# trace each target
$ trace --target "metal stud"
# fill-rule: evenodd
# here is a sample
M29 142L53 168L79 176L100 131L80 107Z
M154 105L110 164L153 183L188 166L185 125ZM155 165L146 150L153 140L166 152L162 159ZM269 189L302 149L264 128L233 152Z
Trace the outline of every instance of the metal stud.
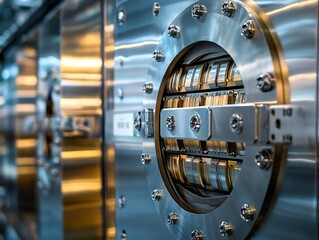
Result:
M248 222L253 220L255 212L256 212L256 208L251 204L244 204L241 209L240 214L243 220L247 221Z
M124 97L124 92L123 88L118 88L117 94L118 92L118 96L122 101Z
M152 197L153 202L154 201L160 201L163 196L163 190L159 189L155 189L155 191L154 189L151 195Z
M159 14L160 10L160 8L161 8L159 3L157 2L155 2L153 6L153 15L156 16Z
M169 225L173 225L177 224L177 223L179 219L178 214L176 213L170 213L167 218L167 222Z
M125 230L123 230L121 234L121 240L127 240L127 234Z
M175 120L174 116L170 115L169 115L166 120L166 127L168 130L168 131L172 132L175 128Z
M194 5L191 11L192 16L197 19L199 19L203 17L207 12L207 9L205 5L195 4L197 5Z
M141 131L142 124L142 120L140 115L136 115L135 119L134 120L134 125L133 123L134 128L138 131Z
M224 2L221 8L221 13L226 16L229 17L233 16L234 12L235 12L236 8L233 2L231 1L226 1L228 2Z
M256 80L257 82L257 87L260 91L264 92L268 92L269 91L273 88L273 84L274 80L270 73L263 73L258 76Z
M203 240L205 236L204 232L201 230L194 230L193 232L192 230L191 236L191 240Z
M219 229L221 236L226 237L230 237L232 235L233 231L233 225L231 223L223 221L220 225Z
M195 131L195 133L199 131L201 126L201 120L199 115L198 114L194 114L194 116L193 114L190 120L190 128L191 128L194 133Z
M253 20L249 20L245 22L242 26L241 30L241 34L245 39L249 39L253 38L254 35L256 31L256 26Z
M155 50L153 53L153 60L157 62L162 62L164 59L164 53L160 50Z
M271 150L263 150L259 152L255 155L255 162L260 169L266 170L271 166L272 160L272 154Z
M118 13L118 20L120 25L122 25L126 20L126 15L124 11L125 10L120 10Z
M146 153L142 153L141 156L141 163L144 165L148 165L151 161L151 154Z
M180 27L179 27L175 25L170 25L168 29L168 33L169 37L176 38L178 38L180 34Z
M144 83L143 88L143 92L147 94L151 94L153 91L153 84L149 82L145 82L147 83Z
M126 202L126 198L122 195L118 198L118 204L119 208L124 208Z
M242 132L243 126L243 120L242 116L236 113L232 114L230 121L230 127L232 132L236 134L240 134Z

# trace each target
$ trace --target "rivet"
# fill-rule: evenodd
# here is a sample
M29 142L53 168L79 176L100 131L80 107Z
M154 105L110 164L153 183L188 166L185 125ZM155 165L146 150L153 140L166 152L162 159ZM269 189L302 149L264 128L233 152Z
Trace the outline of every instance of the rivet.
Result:
M192 230L191 236L191 240L203 240L205 236L204 232L201 230L194 230L193 232Z
M176 38L178 38L180 34L180 27L179 27L175 25L170 25L168 29L168 33L169 37Z
M229 17L231 17L234 13L236 9L236 8L233 2L231 1L228 1L224 2L221 8L221 13L226 16Z
M259 152L255 155L255 162L260 169L266 170L271 166L272 160L272 154L271 150L263 150Z
M153 91L153 84L149 82L147 82L143 84L143 92L147 94L151 94Z
M203 5L197 4L193 6L191 12L192 16L197 19L199 19L203 17L207 12L207 9L205 5Z
M151 161L151 154L146 153L142 153L141 156L141 163L144 165L148 165Z
M122 195L118 198L118 202L119 208L124 208L126 201L125 197Z
M265 92L266 92L270 91L273 87L274 78L272 77L270 73L263 73L258 76L256 80L257 82L257 87L260 91Z
M201 120L199 115L198 114L194 114L191 116L190 123L190 127L192 131L196 133L197 132L200 130L201 126Z
M120 10L118 13L118 20L120 25L122 25L126 20L126 15L124 11L125 10Z
M172 132L175 128L175 120L174 116L170 115L168 117L167 115L166 122L166 127L168 130L168 131Z
M162 199L163 195L163 190L159 189L155 189L155 191L154 189L151 195L153 201L160 201Z
M232 235L233 231L233 225L231 223L223 221L220 225L219 229L221 236L226 237L230 237Z
M177 224L177 223L179 219L178 214L176 213L170 213L167 218L167 222L169 225L173 225Z
M256 31L256 26L253 20L249 20L247 21L242 25L241 30L241 34L245 39L249 39L253 38L254 35Z
M242 132L243 126L243 120L242 116L236 113L232 114L232 115L230 119L230 127L232 132L236 134L240 134Z
M156 16L159 14L160 10L160 8L161 8L159 3L157 2L155 2L153 6L153 15Z
M160 50L155 50L153 53L153 60L157 62L162 62L164 59L164 53Z

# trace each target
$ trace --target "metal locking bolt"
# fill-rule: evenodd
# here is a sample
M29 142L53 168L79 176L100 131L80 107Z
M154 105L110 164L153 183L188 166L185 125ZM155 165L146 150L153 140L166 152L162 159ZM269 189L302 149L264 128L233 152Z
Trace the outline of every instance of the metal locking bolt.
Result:
M226 1L228 2L224 2L221 8L221 13L226 16L229 17L231 17L234 13L236 9L236 8L233 2L231 1Z
M153 202L154 201L160 201L163 196L163 190L159 189L155 189L155 191L154 189L151 195L152 197Z
M201 230L194 230L193 232L192 230L191 236L191 240L203 240L205 236L204 232Z
M199 115L198 114L194 114L194 116L193 114L190 120L190 128L191 128L194 133L195 131L195 133L199 131L201 126L201 120Z
M197 19L199 19L203 17L207 12L207 10L206 6L198 4L197 4L195 5L194 5L191 11L192 16Z
M255 155L255 162L260 169L266 170L271 166L272 160L272 152L269 150L263 150L259 152Z
M233 225L231 223L223 221L220 226L219 229L221 236L226 237L230 237L232 235L233 229Z
M141 163L144 165L148 165L151 161L151 154L146 153L142 153L141 156Z
M236 134L240 134L242 132L243 126L243 120L242 116L236 113L232 114L230 121L230 127L232 132Z
M169 37L176 38L178 38L180 34L180 27L179 27L175 25L170 25L168 29L168 33Z
M257 82L257 87L260 91L265 92L267 92L271 90L272 89L274 80L270 73L262 73L264 74L260 74L256 80Z
M161 8L159 3L157 2L155 2L153 6L153 15L156 16L159 14L160 10L160 8Z
M153 53L153 57L154 61L159 62L163 61L164 59L164 55L162 51L160 50L155 50Z
M179 219L178 214L176 213L170 213L167 218L167 222L169 225L173 225L177 224L177 223Z
M254 35L256 31L256 26L253 20L249 20L245 22L242 26L241 30L241 34L244 38L249 39L253 38Z
M244 204L241 209L240 212L240 216L241 214L242 219L248 222L253 220L255 212L256 212L256 208L251 204Z

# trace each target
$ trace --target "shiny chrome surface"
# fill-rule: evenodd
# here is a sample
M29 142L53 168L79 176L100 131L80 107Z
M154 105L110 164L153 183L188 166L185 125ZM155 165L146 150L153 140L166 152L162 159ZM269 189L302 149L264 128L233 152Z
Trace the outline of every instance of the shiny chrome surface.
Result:
M102 17L100 14L100 1L71 0L64 3L61 10L61 97L60 101L61 115L63 119L89 118L93 120L89 125L90 131L80 131L76 129L63 130L63 138L61 144L61 164L62 168L61 185L63 208L63 217L64 239L101 239L102 235L102 182L101 178L102 138L101 124L102 106L101 94L102 78L101 71L102 67L101 54L100 23Z

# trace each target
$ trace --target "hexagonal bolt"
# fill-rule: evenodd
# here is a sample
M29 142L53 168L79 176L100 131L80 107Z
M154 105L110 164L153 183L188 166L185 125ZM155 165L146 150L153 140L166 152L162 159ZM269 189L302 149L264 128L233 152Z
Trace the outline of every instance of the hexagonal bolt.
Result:
M254 205L250 204L244 204L241 209L240 212L240 216L241 214L242 219L248 222L253 220L255 212L256 212L256 207L255 209Z
M134 125L134 127L137 131L141 131L142 124L142 120L140 116L138 115L136 116L135 117L133 127Z
M153 60L157 62L162 62L164 59L164 53L160 50L155 50L153 53Z
M153 201L160 201L162 199L164 192L163 194L163 190L159 189L155 189L155 191L154 189L151 195Z
M256 26L253 20L249 20L245 22L242 26L241 30L241 34L245 39L249 39L253 38L254 35L256 31Z
M272 151L267 149L268 150L263 150L259 152L255 155L255 162L260 169L266 170L271 166L272 160Z
M191 128L194 133L195 131L195 133L199 131L201 127L201 120L199 115L197 114L193 114L190 120L190 128Z
M191 236L191 240L203 240L205 236L204 232L201 230L194 230L193 232L192 230Z
M180 27L179 27L175 25L170 25L168 28L168 33L169 37L176 38L178 38L180 34Z
M161 8L159 3L157 2L155 2L153 6L153 15L156 16L159 14L160 10L160 8Z
M143 84L143 92L147 94L151 94L153 91L153 84L149 82L147 82Z
M126 15L124 11L125 10L120 10L118 13L118 20L120 25L122 25L126 20Z
M126 198L122 195L118 198L118 204L119 208L124 208L126 202Z
M175 120L174 116L170 115L169 115L166 120L166 127L168 130L168 131L172 132L175 128Z
M233 231L233 225L231 223L223 221L220 225L219 229L221 236L226 237L230 237L232 235Z
M177 224L177 223L179 219L178 214L176 213L170 213L167 218L167 222L169 225L173 225Z
M221 13L226 16L229 17L233 16L233 15L236 10L236 8L233 2L231 1L226 1L228 2L224 2L221 8Z
M202 18L206 13L207 15L207 9L205 5L204 5L197 4L193 6L191 11L191 15L195 18L198 19Z
M274 79L270 73L262 73L264 74L260 74L256 80L257 82L257 87L260 91L264 92L268 92L268 91L272 90L274 81Z
M236 113L232 114L230 121L230 128L232 132L236 134L240 134L242 132L243 128L243 120L242 116Z
M141 156L141 163L144 165L148 165L151 161L151 154L146 153L142 153Z

